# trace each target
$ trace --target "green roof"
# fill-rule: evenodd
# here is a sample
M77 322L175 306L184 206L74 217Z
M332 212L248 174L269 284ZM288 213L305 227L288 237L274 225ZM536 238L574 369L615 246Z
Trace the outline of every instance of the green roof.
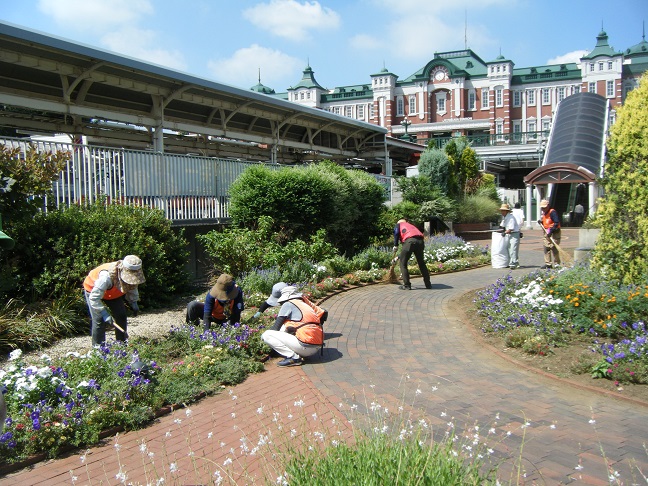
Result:
M597 37L597 42L596 46L593 51L586 55L581 58L584 59L593 59L599 56L614 56L621 55L621 53L614 51L609 45L608 41L608 37L605 31L601 30L601 31Z
M485 76L487 75L487 67L485 62L470 49L465 50L435 53L434 58L429 62L423 68L401 81L399 85L410 83L422 79L428 79L433 68L440 65L445 66L448 70L450 77L457 76L463 76L467 78Z
M511 81L511 85L520 84L536 83L541 80L552 79L557 80L570 79L582 79L582 73L576 63L567 63L565 64L549 65L525 68L514 69Z
M632 58L642 56L648 56L648 42L646 41L644 36L641 42L627 49L624 53L626 58Z
M303 72L303 76L300 82L296 85L287 89L290 90L295 90L301 88L314 88L325 89L314 79L314 73L311 67L308 65Z
M356 99L373 99L373 91L370 86L365 84L366 85L358 85L339 87L336 88L332 91L321 95L321 102L329 102L341 100Z

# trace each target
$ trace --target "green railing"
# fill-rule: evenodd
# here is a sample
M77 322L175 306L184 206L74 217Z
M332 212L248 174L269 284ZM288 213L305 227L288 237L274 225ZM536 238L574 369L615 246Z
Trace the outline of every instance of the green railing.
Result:
M549 131L538 131L534 132L522 132L502 134L486 134L468 135L464 137L470 142L472 147L481 147L511 145L539 145L547 140L549 136ZM432 140L433 146L437 148L443 148L447 143L459 137L433 137L428 139L420 138L417 140L421 144L429 145Z

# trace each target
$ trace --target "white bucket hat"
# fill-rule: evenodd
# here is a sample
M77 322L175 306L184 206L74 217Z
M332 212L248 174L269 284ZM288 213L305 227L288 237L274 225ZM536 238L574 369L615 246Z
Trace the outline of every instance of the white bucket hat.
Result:
M138 285L145 282L145 277L142 268L142 260L138 257L134 255L127 255L122 259L120 266L120 279L127 284L132 285Z
M302 297L302 293L298 292L296 286L285 286L281 291L281 296L277 299L277 303L282 303L287 301L291 299Z
M279 282L273 285L271 294L266 301L268 305L273 307L278 304L278 300L281 295L284 288L288 286L285 282Z

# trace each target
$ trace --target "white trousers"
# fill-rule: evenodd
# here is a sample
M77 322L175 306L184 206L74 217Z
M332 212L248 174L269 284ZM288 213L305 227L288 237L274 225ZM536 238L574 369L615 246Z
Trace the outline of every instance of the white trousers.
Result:
M283 331L267 330L261 335L262 340L280 354L288 358L307 357L316 354L321 347L317 345L310 345L301 343L296 336Z

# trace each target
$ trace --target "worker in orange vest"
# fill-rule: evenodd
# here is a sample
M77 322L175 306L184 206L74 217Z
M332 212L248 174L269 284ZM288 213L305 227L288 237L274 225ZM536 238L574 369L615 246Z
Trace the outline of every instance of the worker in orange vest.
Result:
M93 346L100 345L105 342L106 327L110 326L115 328L115 336L117 341L126 341L128 337L127 332L127 318L126 305L130 306L135 316L139 311L138 303L139 297L138 286L145 282L141 259L134 255L128 255L122 260L103 264L91 270L83 282L84 292L92 322L91 334Z

